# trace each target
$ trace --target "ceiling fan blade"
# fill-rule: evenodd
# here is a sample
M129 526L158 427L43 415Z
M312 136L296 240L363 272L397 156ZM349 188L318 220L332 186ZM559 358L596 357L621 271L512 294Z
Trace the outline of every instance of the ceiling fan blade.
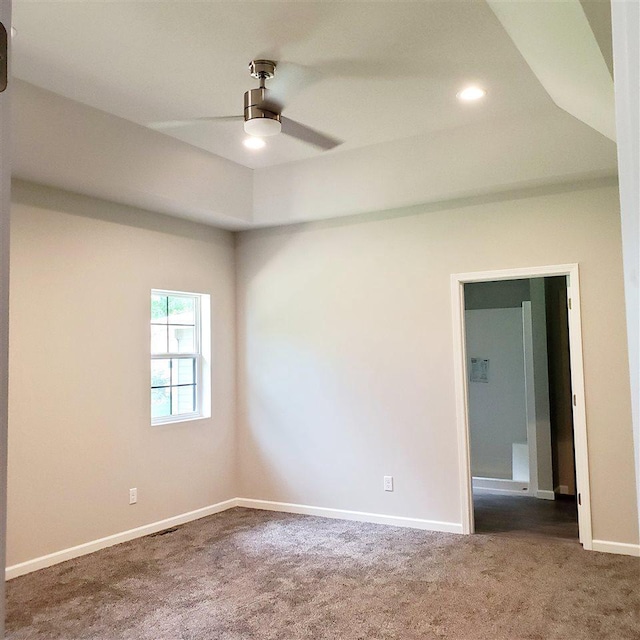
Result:
M279 99L271 90L267 89L265 92L265 99L258 105L260 109L271 112L271 113L280 114L284 108L284 104Z
M290 136L317 147L321 148L325 150L330 150L343 143L342 141L328 136L296 121L290 119L285 117L281 117L282 128L282 132Z
M235 116L204 117L188 119L186 120L175 120L149 123L147 127L157 130L162 130L181 127L189 126L203 122L243 121L245 116L241 115Z
M322 79L322 74L320 70L316 68L284 61L278 61L275 76L269 83L270 94L270 100L277 105L281 110L292 102L296 96L302 93L312 85Z

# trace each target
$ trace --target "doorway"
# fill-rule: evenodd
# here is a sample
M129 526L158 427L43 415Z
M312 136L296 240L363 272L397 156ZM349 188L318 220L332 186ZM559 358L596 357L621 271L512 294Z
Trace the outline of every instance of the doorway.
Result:
M451 276L454 317L461 495L464 532L522 531L565 538L578 538L586 549L592 548L581 344L579 278L577 264Z

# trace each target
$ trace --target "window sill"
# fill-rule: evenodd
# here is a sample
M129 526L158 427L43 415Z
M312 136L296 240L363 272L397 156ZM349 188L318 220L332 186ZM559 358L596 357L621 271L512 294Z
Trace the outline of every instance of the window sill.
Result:
M152 420L151 425L153 427L160 427L162 426L178 424L186 422L191 422L210 419L211 416L198 415L189 416L181 417L173 419L164 420L153 422Z

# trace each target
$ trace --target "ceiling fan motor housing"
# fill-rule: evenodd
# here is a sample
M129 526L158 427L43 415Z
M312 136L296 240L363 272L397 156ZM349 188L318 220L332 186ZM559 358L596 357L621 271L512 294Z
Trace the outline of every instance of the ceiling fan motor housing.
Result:
M261 137L269 136L278 134L281 130L280 114L269 110L265 106L267 104L267 90L261 87L247 91L244 95L244 128L246 133L250 135Z
M267 90L264 86L264 82L275 75L275 62L266 60L253 60L249 65L251 75L260 80L261 87L244 92L244 128L246 133L253 136L264 137L278 134L281 130L281 122L279 110L275 105L270 105L267 96Z

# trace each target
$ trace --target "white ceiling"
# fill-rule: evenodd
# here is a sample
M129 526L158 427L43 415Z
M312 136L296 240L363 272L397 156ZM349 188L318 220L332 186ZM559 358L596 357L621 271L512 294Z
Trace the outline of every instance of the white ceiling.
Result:
M14 73L18 78L140 124L193 117L241 114L244 92L256 84L248 74L247 63L257 57L274 58L280 66L272 86L289 96L284 115L345 141L336 152L401 138L465 126L495 117L528 117L535 113L555 110L554 105L486 3L482 2L256 2L17 2L14 9ZM175 130L172 135L198 147L253 168L313 157L322 152L282 135L269 140L268 148L256 153L242 147L242 122L204 123ZM485 86L489 93L484 104L460 104L454 94L471 81Z
M13 75L26 82L14 82L14 173L16 177L229 228L242 228L343 215L617 174L615 143L587 124L585 113L600 115L614 109L608 67L609 0L559 0L552 4L536 0L514 3L518 30L507 28L490 7L499 2L469 1L280 2L152 1L14 1ZM172 137L145 126L156 121L241 114L244 92L257 84L248 74L248 61L261 57L277 60L279 69L271 87L286 97L284 114L345 143L326 153L282 135L269 139L267 148L257 152L244 149L242 122L203 124L172 130ZM461 104L454 94L470 82L482 85L489 93L479 104ZM545 21L546 7L570 5L562 20ZM603 72L600 84L589 81L595 68ZM542 50L523 45L545 41ZM576 40L576 23L581 26L581 42ZM537 21L523 17L533 10Z

